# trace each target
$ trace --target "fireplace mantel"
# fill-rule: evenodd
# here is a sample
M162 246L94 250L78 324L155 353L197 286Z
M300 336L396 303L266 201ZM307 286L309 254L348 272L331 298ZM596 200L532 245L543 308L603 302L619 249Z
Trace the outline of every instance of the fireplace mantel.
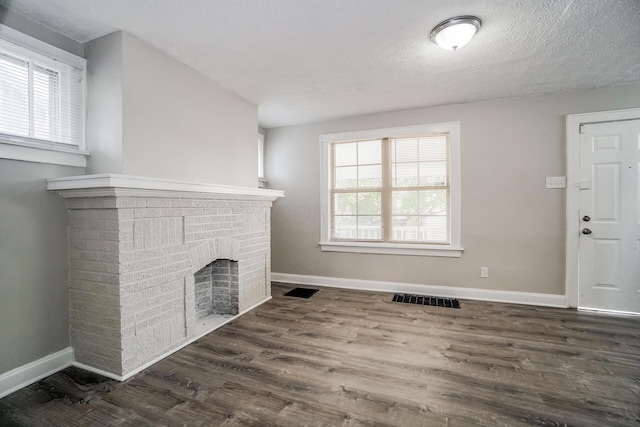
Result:
M95 174L47 179L47 190L59 192L65 198L85 197L118 196L143 197L147 196L158 197L188 197L245 200L259 200L274 201L280 197L284 197L284 192L279 190L264 189L188 182L173 180L114 174Z
M270 215L273 201L285 194L281 191L186 182L123 175L103 174L59 178L47 180L47 189L61 194L66 200L69 218L69 271L70 337L75 359L74 365L120 380L127 378L232 319L227 312L195 315L203 300L201 283L196 287L196 274L216 260L236 261L237 286L211 292L211 299L225 297L232 313L243 313L271 298L270 275Z

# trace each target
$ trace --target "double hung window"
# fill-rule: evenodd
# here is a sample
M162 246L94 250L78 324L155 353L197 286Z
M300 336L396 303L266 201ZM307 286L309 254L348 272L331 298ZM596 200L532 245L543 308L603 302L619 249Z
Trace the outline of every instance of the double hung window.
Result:
M321 244L323 250L340 251L458 256L461 252L459 230L460 213L459 150L459 123L446 124L322 135L324 184L322 200L324 216Z
M63 152L84 150L85 60L4 26L0 25L0 143L10 144L24 147L45 149Z

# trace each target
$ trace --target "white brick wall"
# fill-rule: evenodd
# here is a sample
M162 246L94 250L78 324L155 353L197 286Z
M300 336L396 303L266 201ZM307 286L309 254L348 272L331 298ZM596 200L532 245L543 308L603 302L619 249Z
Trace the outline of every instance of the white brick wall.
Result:
M169 198L164 193L162 197L83 197L66 199L69 211L70 267L70 298L71 340L78 362L122 376L185 342L195 335L195 292L194 273L218 258L238 261L238 310L243 310L270 295L270 201L199 198Z

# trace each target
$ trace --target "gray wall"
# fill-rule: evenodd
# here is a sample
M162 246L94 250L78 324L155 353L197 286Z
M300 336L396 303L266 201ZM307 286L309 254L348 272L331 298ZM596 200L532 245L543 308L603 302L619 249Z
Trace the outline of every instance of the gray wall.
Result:
M123 111L123 49L122 45L123 33L118 31L88 42L85 47L87 62L87 102L86 135L87 148L91 154L87 160L87 174L117 173L123 174Z
M565 190L545 190L545 176L565 176L565 115L575 113L640 107L640 83L621 86L525 98L515 98L431 108L413 109L268 130L269 148L266 153L266 175L270 187L286 191L286 198L276 201L272 222L272 272L384 281L555 294L564 294L565 264ZM444 122L461 121L462 183L462 244L465 250L461 258L446 258L321 252L318 245L320 237L320 215L319 200L320 182L319 135L327 133ZM490 278L481 279L480 266L489 266Z
M220 86L208 78L131 35L124 33L123 38L123 127L124 141L123 148L124 174L249 187L257 187L257 106Z
M87 167L87 173L113 173L196 182L253 187L257 187L257 151L256 147L257 107L235 94L226 90L201 74L131 35L121 32L116 32L89 42L86 47L88 63L88 94L87 147L91 154Z
M64 200L58 195L45 191L45 178L84 174L85 169L0 159L0 374L65 348L69 346L67 220ZM8 26L76 54L82 54L83 48L81 44L66 38L32 22L20 15L0 7L0 22Z
M67 216L63 198L54 193L47 192L45 188L45 178L84 174L84 169L0 159L0 364L0 374L65 348L69 346Z

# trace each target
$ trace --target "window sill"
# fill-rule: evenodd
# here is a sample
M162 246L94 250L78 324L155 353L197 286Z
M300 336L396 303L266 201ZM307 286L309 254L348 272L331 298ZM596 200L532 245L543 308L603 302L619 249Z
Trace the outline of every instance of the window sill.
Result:
M352 242L320 242L321 251L378 254L405 255L443 257L461 257L463 252L463 248L459 247L430 245L412 244L380 243Z
M0 138L0 158L5 159L70 166L86 168L86 157L90 154L86 151L73 148L62 147L55 145L48 145L45 143L39 143L24 141L9 140L4 138Z

